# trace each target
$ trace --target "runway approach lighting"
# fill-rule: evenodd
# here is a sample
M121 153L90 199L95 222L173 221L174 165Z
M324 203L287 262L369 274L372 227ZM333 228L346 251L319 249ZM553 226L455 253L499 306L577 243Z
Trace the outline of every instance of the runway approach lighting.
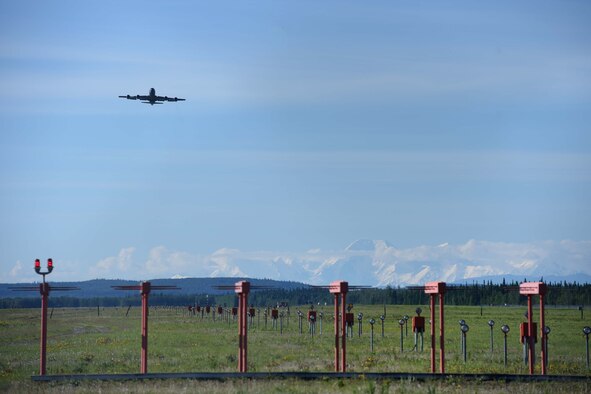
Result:
M490 326L490 348L492 354L493 352L494 347L493 336L493 328L495 324L494 319L493 321L492 319L488 321L488 325Z
M586 325L583 329L583 332L586 338L586 357L587 369L590 369L589 347L589 334L591 334L591 327L587 326Z
M40 376L46 375L47 333L47 322L48 298L51 291L64 291L81 290L77 287L67 286L50 286L50 284L46 282L45 276L49 274L54 270L53 261L50 257L47 261L47 271L42 271L40 259L36 259L34 263L34 269L36 273L43 276L43 282L38 284L38 286L28 286L8 287L13 291L39 291L41 298L41 318L40 353Z
M508 355L507 348L507 334L509 333L510 329L508 325L503 325L501 328L502 333L503 331L504 337L504 362L505 368L507 365L507 353Z

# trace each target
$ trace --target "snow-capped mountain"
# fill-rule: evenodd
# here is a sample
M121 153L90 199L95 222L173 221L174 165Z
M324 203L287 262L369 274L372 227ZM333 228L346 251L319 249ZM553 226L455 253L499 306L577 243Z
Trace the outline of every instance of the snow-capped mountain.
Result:
M549 241L526 243L508 243L472 240L462 244L425 245L408 248L399 248L385 241L361 239L338 251L315 249L302 252L252 251L224 248L207 255L197 255L160 246L152 248L146 257L137 256L137 249L131 246L124 248L116 255L102 259L93 265L88 264L88 278L105 278L145 279L159 277L247 277L302 282L312 284L327 284L336 280L345 280L360 285L383 286L402 286L420 284L434 280L461 283L488 278L500 278L511 275L534 280L541 278L579 278L577 282L584 282L591 274L591 241ZM21 262L16 262L15 266L0 278L1 282L32 281L38 279L28 275ZM63 265L72 269L62 271L56 280L68 281L68 272L74 272L80 264L65 261ZM143 278L136 277L138 272L144 274Z
M553 241L525 244L504 243L470 240L464 244L452 245L446 243L435 246L423 246L406 249L398 249L376 241L373 253L368 251L374 266L379 268L374 272L377 285L399 285L420 284L434 280L450 282L458 282L485 277L491 277L511 274L526 277L561 277L566 275L591 274L591 267L588 263L591 258L591 242Z
M523 277L558 277L566 275L590 274L591 242L555 241L521 244L470 240L464 244L452 245L446 243L434 246L421 246L404 249L397 248L385 241L360 239L352 243L342 251L322 251L317 249L302 253L244 252L226 249L213 253L209 261L213 269L210 276L239 276L300 281L313 284L326 284L335 280L346 280L358 284L378 286L402 286L420 284L430 281L462 282L475 280L484 277L492 277L512 274Z

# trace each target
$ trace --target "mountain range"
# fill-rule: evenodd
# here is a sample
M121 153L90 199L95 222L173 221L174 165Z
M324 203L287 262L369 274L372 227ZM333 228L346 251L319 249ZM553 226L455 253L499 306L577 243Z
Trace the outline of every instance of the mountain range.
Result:
M527 280L539 280L591 282L591 241L549 241L519 244L471 240L463 244L453 245L446 243L434 246L422 246L404 249L394 247L386 241L361 239L352 243L341 252L312 250L302 254L274 254L270 252L247 253L231 249L222 249L211 255L210 261L216 264L214 274L228 276L233 274L250 277L265 277L278 280L287 279L318 285L341 279L362 285L381 286L396 286L419 285L429 281L440 281L461 283L485 280L497 282L512 275L519 281Z
M535 281L591 283L591 241L545 241L525 243L512 243L470 240L462 244L425 245L408 248L395 247L387 241L359 239L340 251L313 249L303 252L243 251L237 249L223 248L207 255L197 255L160 246L151 249L146 260L137 256L134 247L122 248L118 255L105 258L89 268L90 278L118 278L133 279L116 284L134 284L138 279L155 278L170 278L161 283L173 280L175 284L184 285L184 280L196 281L210 279L219 284L232 284L240 278L255 278L277 281L277 286L300 286L304 284L325 285L336 280L344 280L357 285L404 287L410 285L420 285L430 281L443 281L451 283L471 283L513 281L521 282L526 279ZM25 267L19 261L8 278L29 278L28 282L38 279L33 273L27 277ZM192 282L185 287L193 291L213 292L205 282ZM69 273L81 266L64 263L64 270L60 275L60 281L67 282ZM99 284L101 280L86 282L89 289ZM69 276L75 278L83 276L79 272ZM9 296L0 292L0 297ZM142 278L136 276L141 272Z

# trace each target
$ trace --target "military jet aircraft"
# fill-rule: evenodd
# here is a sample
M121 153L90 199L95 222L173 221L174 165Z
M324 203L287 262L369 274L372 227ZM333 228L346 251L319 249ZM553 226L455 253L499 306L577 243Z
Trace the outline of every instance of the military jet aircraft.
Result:
M143 100L140 102L152 105L157 104L163 104L163 102L168 101L174 102L181 101L186 101L182 98L163 96L157 96L154 88L150 88L149 95L129 95L119 96L119 98L125 98L131 100Z

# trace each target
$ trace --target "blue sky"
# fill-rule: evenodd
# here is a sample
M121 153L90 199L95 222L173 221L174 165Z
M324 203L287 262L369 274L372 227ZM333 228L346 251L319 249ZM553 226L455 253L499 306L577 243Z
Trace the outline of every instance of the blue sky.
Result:
M30 279L27 268L34 258L52 257L71 273L63 277L86 279L96 274L88 268L131 249L138 268L145 267L156 247L193 256L205 256L224 248L255 251L341 250L357 238L382 239L402 248L477 240L526 244L544 241L591 241L591 24L591 6L588 1L480 2L260 2L133 2L22 1L0 3L0 218L1 282ZM123 94L145 94L153 86L160 94L187 98L185 102L151 106L116 98ZM114 269L101 275L137 277L134 272L121 272Z

